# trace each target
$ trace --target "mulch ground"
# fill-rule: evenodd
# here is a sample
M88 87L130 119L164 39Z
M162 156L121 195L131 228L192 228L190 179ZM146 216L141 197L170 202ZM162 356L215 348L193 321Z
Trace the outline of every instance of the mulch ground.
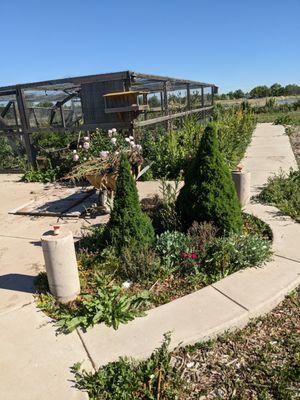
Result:
M172 362L185 384L180 400L202 399L245 399L249 400L256 399L260 400L279 399L285 400L292 399L300 399L300 287L288 297L268 315L255 320L247 325L244 329L222 336L215 340L175 351L172 358Z

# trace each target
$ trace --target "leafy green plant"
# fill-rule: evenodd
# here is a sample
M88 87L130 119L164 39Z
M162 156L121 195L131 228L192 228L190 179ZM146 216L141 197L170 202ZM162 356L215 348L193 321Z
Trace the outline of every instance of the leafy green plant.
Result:
M217 128L213 123L205 128L205 132L201 139L197 153L185 177L184 186L180 191L176 203L176 210L181 219L183 225L187 230L194 221L201 222L213 222L218 229L220 234L235 232L240 232L242 225L241 210L228 166L226 164L218 147Z
M142 361L138 361L128 358L121 358L117 361L108 364L100 368L94 373L88 372L84 370L80 370L80 363L75 364L72 368L75 377L76 387L87 392L89 396L90 400L131 400L136 399L155 400L159 399L164 400L177 400L180 389L180 378L171 364L171 354L168 350L170 342L170 335L165 335L162 345L152 353L148 359Z
M100 323L104 323L108 326L112 326L114 329L118 329L120 323L126 323L134 319L135 317L144 315L140 308L141 303L148 298L148 293L145 291L134 294L125 293L123 289L116 285L103 284L103 277L99 277L97 284L97 290L92 294L82 294L80 301L66 305L57 304L56 300L49 294L40 295L38 301L38 306L43 310L56 319L60 331L68 333L79 327L86 329Z
M180 259L180 254L184 251L186 251L189 245L189 239L184 233L175 231L171 232L167 231L158 236L157 239L155 249L160 256L163 264L170 268L174 267Z
M106 226L104 233L104 237L107 243L116 247L120 252L123 247L137 247L151 246L154 240L154 230L149 217L141 211L136 184L130 170L130 165L126 156L123 153L120 161L119 172L116 185L116 193L114 201L114 205L109 222Z
M266 185L261 192L257 197L257 200L261 201L261 202L273 205L279 208L283 213L288 215L297 221L300 221L300 174L299 170L290 170L290 172L286 174L281 171L279 174L269 178Z
M276 118L274 122L275 125L291 125L293 123L292 119L289 114L285 114L283 115L282 115Z
M205 273L214 279L219 279L239 270L249 267L262 265L265 262L271 258L271 242L255 234L243 235L232 234L228 237L217 238L207 245L201 261L201 267Z
M44 169L38 169L36 170L32 168L28 169L24 174L21 179L22 181L27 182L37 182L48 183L53 182L58 179L59 176L60 178L60 169L58 166L54 168Z

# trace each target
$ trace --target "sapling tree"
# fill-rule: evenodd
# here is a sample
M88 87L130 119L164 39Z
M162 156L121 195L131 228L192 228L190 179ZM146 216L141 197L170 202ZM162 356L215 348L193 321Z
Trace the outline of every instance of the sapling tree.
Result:
M140 206L138 194L135 180L131 173L129 161L124 153L121 156L117 181L116 186L116 191L113 209L111 213L110 219L104 231L104 237L107 243L108 244L114 246L119 253L123 248L138 247L148 247L153 244L154 238L154 230L150 219L147 215L143 213Z
M219 149L216 126L212 123L207 126L201 139L199 147L195 157L190 166L185 177L184 185L179 194L176 203L176 209L183 226L187 229L191 226L194 221L201 222L213 222L220 234L227 234L231 232L240 232L242 225L242 221L241 210L229 169Z

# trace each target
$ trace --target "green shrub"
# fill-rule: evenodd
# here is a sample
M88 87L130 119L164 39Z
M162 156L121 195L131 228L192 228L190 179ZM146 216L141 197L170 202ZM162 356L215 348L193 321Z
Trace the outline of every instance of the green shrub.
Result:
M290 115L286 114L285 114L283 115L282 115L278 117L274 120L274 124L277 125L290 125L294 122L293 121Z
M153 250L148 248L142 248L144 249L136 248L123 248L122 253L120 257L120 274L124 279L128 279L133 282L139 282L139 283L153 279L156 276L158 276L160 268L160 261Z
M175 266L179 262L181 253L187 250L189 243L189 239L184 233L175 231L171 232L167 231L157 237L156 246L155 248L157 253L160 255L163 264L167 266L167 268L171 268Z
M104 237L107 243L108 244L112 245L121 252L121 249L125 247L143 247L152 246L154 239L154 229L148 216L141 211L135 180L131 174L130 165L126 156L123 153L120 161L119 172L116 185L116 192L113 209L108 223L106 226L104 233Z
M296 220L296 221L300 221L300 170L291 171L287 174L280 172L279 174L269 178L267 184L256 198L261 202L273 205L277 207L284 213L290 216Z
M22 181L27 182L37 182L48 183L53 182L59 178L60 176L60 170L59 166L54 168L42 169L38 169L36 170L32 168L29 168L24 174L21 179Z
M236 192L229 169L225 162L218 148L217 130L215 125L211 124L206 127L205 132L201 139L197 153L185 177L185 183L178 196L176 204L177 212L181 219L183 225L187 230L194 221L201 222L213 222L221 234L232 232L240 232L242 225L241 209L238 200Z
M168 350L170 342L170 337L166 334L164 341L160 348L155 350L149 358L145 360L139 361L127 358L120 358L116 361L99 368L95 373L88 372L84 370L80 371L80 363L75 364L71 369L75 376L76 386L79 390L87 391L90 400L132 400L145 399L154 400L158 399L165 400L177 400L180 387L180 378L171 364L171 354Z
M214 224L207 222L197 223L199 222L194 221L190 228L189 228L187 232L190 239L191 246L194 250L198 252L202 252L207 244L213 240L216 236L218 231Z
M217 126L219 148L224 158L227 165L231 168L235 168L242 158L250 142L256 124L256 120L252 111L245 103L238 107L225 108L219 105L215 106L213 118Z
M238 235L234 234L227 237L217 238L209 244L207 245L201 261L202 268L206 274L214 278L219 279L232 273L248 267L259 266L269 259L271 255L271 242L256 235Z
M154 228L156 233L159 234L165 231L181 231L181 225L176 210L176 199L178 194L179 188L179 180L175 180L175 185L164 180L162 181L160 189L162 196L153 198L154 201L152 209L148 210L148 213L153 223Z
M181 129L171 131L167 132L161 128L155 131L145 132L142 139L143 151L144 158L150 163L152 163L151 168L152 173L151 178L158 179L164 178L171 179L177 178L186 167L188 163L199 143L200 138L203 131L203 126L193 117L184 119ZM148 171L148 177L150 176Z

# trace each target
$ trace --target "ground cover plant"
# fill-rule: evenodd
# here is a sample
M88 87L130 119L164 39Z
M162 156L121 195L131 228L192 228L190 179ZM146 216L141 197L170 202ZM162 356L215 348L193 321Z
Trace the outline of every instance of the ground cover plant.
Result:
M88 393L90 400L139 399L149 400L154 399L178 399L182 400L205 399L221 399L290 400L299 398L300 388L300 347L299 334L300 316L299 312L300 300L300 289L298 288L270 313L251 322L243 329L231 333L223 334L216 339L168 352L169 338L167 334L161 347L154 352L150 358L143 361L138 361L128 358L123 358L99 368L95 373L82 370L79 363L72 367L76 387Z
M192 292L243 268L262 265L271 257L271 244L264 225L252 217L244 217L244 223L233 186L229 180L229 170L216 146L216 128L213 124L213 128L207 127L199 146L199 153L206 151L212 162L207 161L208 168L204 174L196 175L196 186L204 192L203 203L216 202L215 190L211 185L207 185L206 174L217 165L217 174L211 174L217 179L218 172L225 178L224 185L219 182L218 194L229 203L223 207L223 216L217 206L212 204L204 216L201 209L197 216L198 198L188 195L188 203L195 212L193 218L185 219L178 214L176 197L178 183L173 186L165 181L162 185L164 196L161 200L154 199L149 215L142 211L138 198L136 183L130 172L129 164L126 156L122 154L118 172L116 194L110 220L107 225L93 228L77 246L77 250L82 292L75 301L65 305L60 304L42 287L38 296L38 306L57 321L59 329L64 332L68 332L78 327L85 329L100 322L117 329L120 323L126 323L150 308L160 305ZM207 141L213 146L208 149ZM173 221L182 221L176 225Z
M291 170L288 174L280 173L279 174L269 178L267 183L261 192L256 198L261 202L275 206L285 214L290 216L297 221L300 222L300 174L299 170Z

